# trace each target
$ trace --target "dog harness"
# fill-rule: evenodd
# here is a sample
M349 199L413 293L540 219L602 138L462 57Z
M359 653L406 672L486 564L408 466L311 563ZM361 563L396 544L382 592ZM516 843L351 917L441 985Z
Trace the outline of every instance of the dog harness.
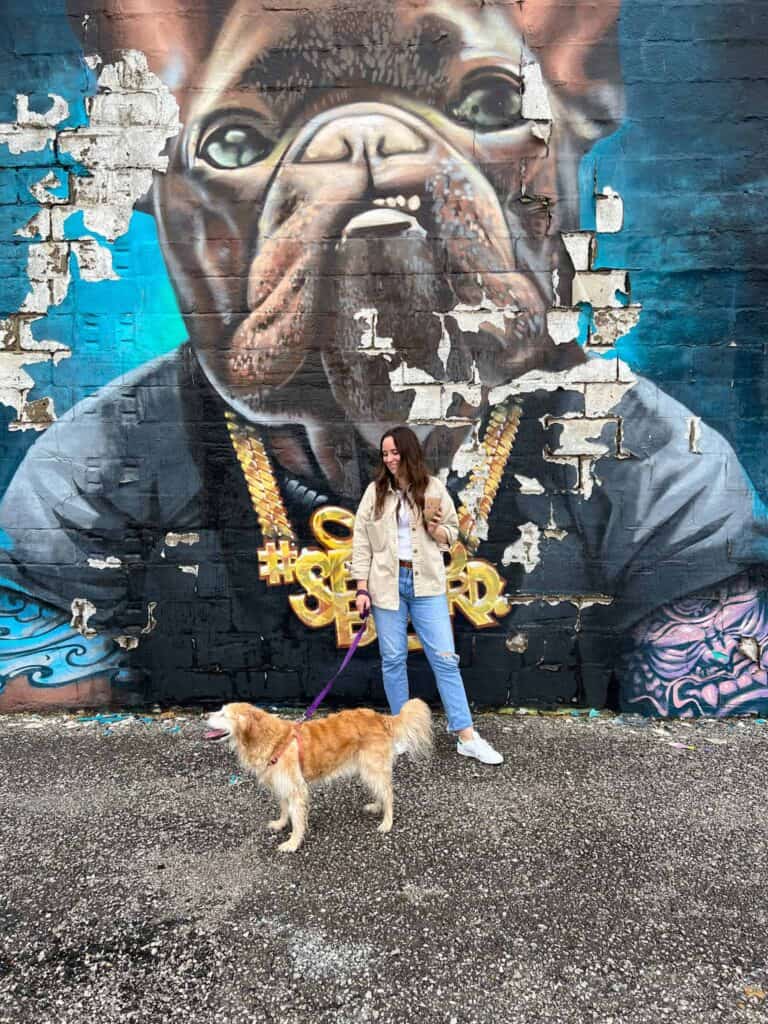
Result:
M355 652L365 631L364 625L357 633L338 670L326 684L299 721L292 724L292 732L287 738L273 753L268 762L270 767L275 765L291 743L295 740L297 744L299 765L303 773L303 743L301 733L301 725L313 715L322 701L330 690L334 681L345 669ZM371 612L367 611L361 617L364 623Z
M300 729L302 722L292 724L292 733L276 750L268 762L269 767L275 765L291 743L295 738L298 748L298 758L300 767L303 771L303 743Z

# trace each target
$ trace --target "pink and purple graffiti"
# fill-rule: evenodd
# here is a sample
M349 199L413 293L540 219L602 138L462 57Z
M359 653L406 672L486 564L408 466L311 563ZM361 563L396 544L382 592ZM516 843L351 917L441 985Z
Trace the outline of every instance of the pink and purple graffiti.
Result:
M626 658L625 692L627 702L645 713L681 717L708 715L723 716L759 710L768 697L768 672L765 649L768 638L768 599L746 574L732 579L708 594L691 595L662 607L638 624L633 631L634 649Z

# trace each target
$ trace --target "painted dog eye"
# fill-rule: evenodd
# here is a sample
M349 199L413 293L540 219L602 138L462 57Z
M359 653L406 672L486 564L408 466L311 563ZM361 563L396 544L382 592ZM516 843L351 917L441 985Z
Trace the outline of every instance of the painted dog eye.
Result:
M215 128L204 137L199 150L199 156L214 168L228 170L247 167L264 158L273 149L273 143L251 123L231 121Z
M452 119L479 132L499 131L515 126L523 120L521 112L522 104L522 93L520 83L512 77L506 74L497 73L485 74L474 75L466 79L457 98L449 105L448 112Z

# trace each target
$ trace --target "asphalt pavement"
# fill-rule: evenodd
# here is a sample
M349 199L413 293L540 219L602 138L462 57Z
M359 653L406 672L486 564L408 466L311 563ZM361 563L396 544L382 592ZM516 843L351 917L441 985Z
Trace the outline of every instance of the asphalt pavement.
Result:
M0 717L0 865L0 1023L7 1024L109 1024L116 1022L367 1024L507 1024L705 1024L768 1021L768 723L754 720L671 724L608 716L485 715L480 720L481 731L506 754L504 766L490 769L458 756L438 717L435 754L427 764L401 759L395 768L395 825L386 837L361 810L365 797L357 782L340 782L314 791L307 841L297 854L280 854L265 824L275 805L223 747L204 743L202 714L189 710L161 715L21 715Z

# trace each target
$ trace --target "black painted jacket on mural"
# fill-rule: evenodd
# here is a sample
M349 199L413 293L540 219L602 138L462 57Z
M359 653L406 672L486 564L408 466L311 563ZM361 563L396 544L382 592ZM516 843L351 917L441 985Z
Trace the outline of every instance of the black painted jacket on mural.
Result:
M135 650L129 651L128 696L155 700L248 699L259 701L302 700L314 694L339 661L333 626L312 630L299 621L287 603L294 586L268 588L259 577L256 552L262 543L251 502L224 423L223 409L186 345L107 386L62 417L33 445L0 506L0 526L10 538L0 564L0 576L40 601L69 612L73 599L85 598L97 608L89 624L113 636L129 633L140 638ZM691 453L686 425L691 413L642 377L613 410L623 421L622 457L599 458L591 497L576 494L573 467L546 460L541 453L557 444L546 418L579 411L582 396L562 389L525 395L521 422L478 556L494 563L505 579L507 593L527 598L490 628L478 630L457 613L456 640L468 693L482 703L552 703L577 698L591 705L603 705L622 641L630 627L653 609L766 562L766 524L754 514L755 497L734 452L719 434L702 425L698 454ZM324 480L298 480L275 468L288 511L303 544L315 543L306 526L312 510L329 503L352 506L330 493ZM383 702L377 645L361 648L335 689L336 696ZM524 563L509 556L524 524L538 525L538 554ZM423 655L412 655L409 669L413 694L433 694L433 681ZM448 477L447 486L457 501L466 481ZM152 601L157 626L142 634ZM521 654L507 640L522 635L528 645ZM521 487L520 477L539 481L534 494Z

